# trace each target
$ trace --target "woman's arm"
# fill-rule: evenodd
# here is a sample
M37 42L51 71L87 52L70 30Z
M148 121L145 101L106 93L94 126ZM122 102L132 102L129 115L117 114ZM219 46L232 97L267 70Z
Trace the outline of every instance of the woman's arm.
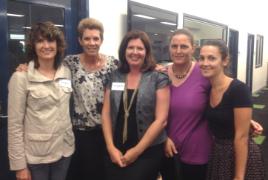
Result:
M112 162L119 165L120 167L124 167L125 166L123 162L122 161L123 156L121 152L114 146L112 128L112 126L110 114L110 90L108 89L106 89L104 98L104 102L102 112L102 126L104 137L106 144L106 146L110 156Z
M248 153L248 142L249 136L250 122L252 113L252 109L247 107L243 108L234 108L234 115L235 135L234 141L235 161L235 171L234 180L244 180L245 172L246 172L246 168Z
M143 152L145 150L149 147L165 127L167 123L167 119L169 106L169 99L170 97L169 86L165 86L164 88L161 88L156 91L156 101L155 118L156 118L153 122L149 127L137 145L132 148L128 150L124 156L124 161L126 165L130 164L136 160Z
M27 168L27 164L25 155L24 135L24 120L26 108L27 92L26 86L27 82L26 81L26 77L25 73L15 72L12 76L9 82L8 106L8 148L10 165L10 169L16 171L16 175L17 179L24 179L29 180L31 179L29 171Z

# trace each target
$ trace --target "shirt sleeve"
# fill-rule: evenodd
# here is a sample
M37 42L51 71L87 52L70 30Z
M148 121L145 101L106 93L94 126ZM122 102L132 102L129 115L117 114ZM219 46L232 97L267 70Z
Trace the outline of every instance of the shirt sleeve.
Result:
M105 82L104 86L105 84L105 88L110 89L111 89L112 83L112 77L114 73L115 72L110 72L112 73L107 73L106 75Z
M158 74L157 85L156 89L160 89L165 87L169 85L170 83L170 81L167 74L159 72L157 72Z
M108 56L107 60L111 61L107 64L109 64L109 66L105 75L104 81L104 85L105 87L110 89L111 87L111 77L114 71L118 69L118 65L119 61L112 56Z
M232 98L233 100L233 107L252 107L252 105L251 94L247 85L240 81L237 81L237 82L233 88Z
M24 139L24 121L26 105L27 94L26 83L27 85L26 78L26 72L15 72L10 79L8 89L9 87L8 100L8 152L10 164L10 169L13 170L18 170L26 168L27 166L25 154Z

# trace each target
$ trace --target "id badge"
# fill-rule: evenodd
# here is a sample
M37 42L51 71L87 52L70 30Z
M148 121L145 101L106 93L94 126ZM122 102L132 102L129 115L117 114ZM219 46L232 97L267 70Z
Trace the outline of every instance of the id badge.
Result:
M114 91L124 91L125 85L125 83L123 82L113 82L112 85L111 90Z
M59 82L59 86L65 88L71 88L72 87L71 84L71 80L67 79L60 79Z

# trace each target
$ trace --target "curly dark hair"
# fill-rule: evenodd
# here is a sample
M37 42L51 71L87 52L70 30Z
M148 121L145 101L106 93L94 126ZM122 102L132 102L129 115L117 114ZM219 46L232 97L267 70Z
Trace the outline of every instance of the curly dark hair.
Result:
M156 63L152 52L151 43L149 36L144 32L139 30L134 30L129 32L128 32L123 39L120 45L119 50L119 60L120 58L119 70L124 73L128 73L130 71L128 61L127 63L126 56L126 51L129 41L135 39L139 39L143 42L146 52L144 63L141 68L141 71L144 72L148 71L153 70L155 69Z
M48 22L39 22L33 25L29 33L26 45L26 49L28 60L29 61L34 60L35 68L38 68L40 65L38 61L38 59L35 48L35 45L40 38L41 37L47 40L52 41L56 40L57 47L57 51L54 63L54 68L56 69L59 67L64 56L64 52L66 47L66 45L63 32L51 22L47 21Z

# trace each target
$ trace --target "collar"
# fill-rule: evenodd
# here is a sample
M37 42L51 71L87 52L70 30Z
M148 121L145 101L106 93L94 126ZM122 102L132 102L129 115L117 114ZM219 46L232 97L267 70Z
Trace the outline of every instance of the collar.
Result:
M28 73L27 71L28 76L28 80L34 82L45 82L54 81L58 79L67 79L69 78L68 73L69 72L65 70L67 69L62 65L59 66L56 72L55 76L53 80L49 79L43 75L36 69L34 67L34 61L30 61L28 67Z

